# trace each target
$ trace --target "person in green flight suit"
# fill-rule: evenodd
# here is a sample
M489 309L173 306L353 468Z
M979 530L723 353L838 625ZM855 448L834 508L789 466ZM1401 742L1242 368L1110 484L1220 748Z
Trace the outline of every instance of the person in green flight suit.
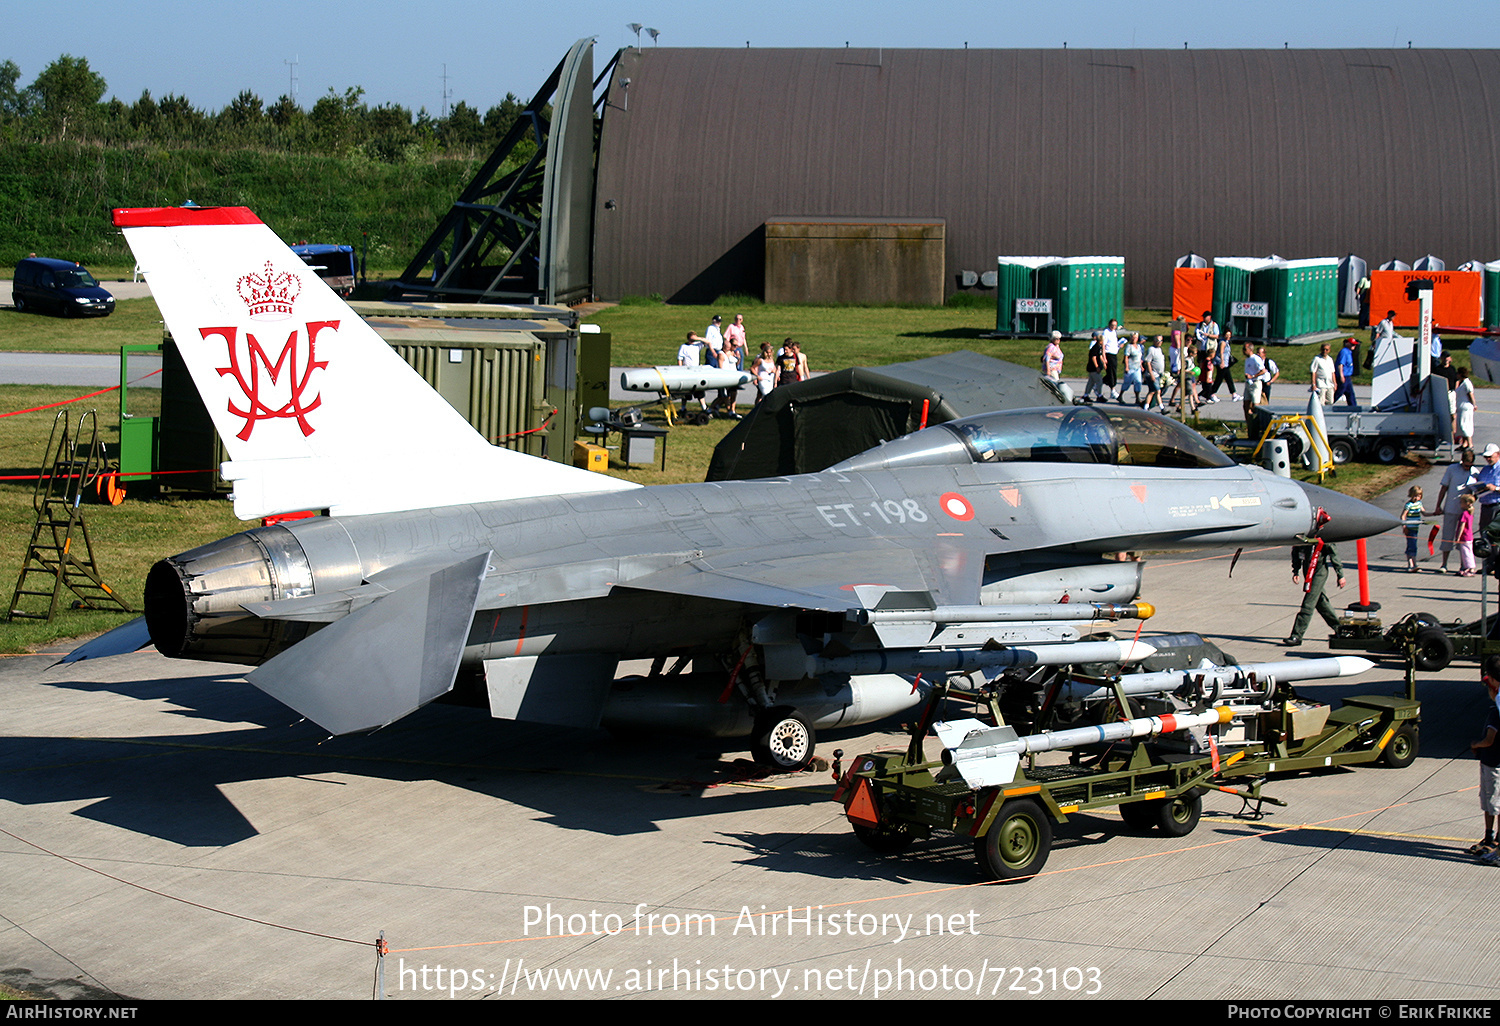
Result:
M1335 573L1337 586L1341 589L1346 585L1343 569L1334 545L1317 536L1332 517L1320 507L1316 512L1313 530L1305 537L1306 543L1292 547L1292 579L1304 587L1304 598L1290 634L1283 642L1288 647L1300 645L1315 611L1322 616L1331 629L1337 629L1339 622L1337 614L1325 592L1326 581L1330 568Z

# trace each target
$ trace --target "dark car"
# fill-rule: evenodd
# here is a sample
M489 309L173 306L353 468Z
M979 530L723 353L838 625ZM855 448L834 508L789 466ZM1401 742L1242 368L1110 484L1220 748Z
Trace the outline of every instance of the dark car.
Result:
M114 310L115 300L84 267L73 262L55 259L31 257L21 260L16 266L13 282L13 305L17 311L50 312L60 316L107 316Z

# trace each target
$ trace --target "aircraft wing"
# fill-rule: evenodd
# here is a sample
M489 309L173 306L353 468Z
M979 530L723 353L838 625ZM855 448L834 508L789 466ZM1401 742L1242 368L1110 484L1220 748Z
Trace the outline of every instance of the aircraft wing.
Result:
M770 556L762 549L743 548L720 551L692 558L673 566L620 582L623 586L643 590L689 594L751 605L842 611L862 604L855 589L866 586L892 591L930 592L936 602L957 605L978 603L986 553L979 545L941 544L919 551L884 539L847 539L841 548Z

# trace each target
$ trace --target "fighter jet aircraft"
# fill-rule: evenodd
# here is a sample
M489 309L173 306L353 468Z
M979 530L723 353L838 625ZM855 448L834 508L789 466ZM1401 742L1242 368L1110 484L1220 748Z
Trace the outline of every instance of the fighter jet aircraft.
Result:
M811 757L814 728L869 722L917 702L914 676L1036 663L1128 659L1150 649L1083 639L1094 619L1150 615L1138 594L1141 564L1104 558L1117 551L1290 542L1311 527L1317 506L1333 513L1325 538L1352 538L1387 530L1396 520L1364 502L1234 464L1197 434L1170 420L1124 408L1063 407L989 414L939 425L886 443L821 473L785 478L645 488L489 445L246 208L162 208L115 212L232 459L224 465L241 518L326 508L328 515L259 527L159 562L148 575L144 616L154 645L167 656L255 665L246 679L334 734L381 727L452 691L479 699L495 717L583 726L688 727L725 737L754 733L756 753L779 766L799 765ZM621 661L650 659L652 673L616 681Z

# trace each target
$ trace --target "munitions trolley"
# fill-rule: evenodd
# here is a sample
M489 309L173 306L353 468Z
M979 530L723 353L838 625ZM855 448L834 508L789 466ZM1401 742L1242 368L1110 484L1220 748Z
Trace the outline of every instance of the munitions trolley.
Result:
M1285 804L1260 792L1268 774L1381 761L1392 769L1407 766L1417 757L1420 704L1400 697L1372 696L1345 699L1339 708L1298 701L1288 687L1269 708L1235 714L1236 724L1255 721L1246 733L1255 737L1233 749L1220 745L1207 754L1186 754L1159 740L1145 739L1072 747L1068 764L1036 765L1034 756L1021 763L1010 783L971 788L955 770L949 749L939 759L926 759L922 742L945 698L971 699L986 707L992 723L1003 724L995 691L945 685L934 688L906 750L878 752L853 757L834 794L861 841L879 852L895 852L938 831L972 839L978 864L989 879L1020 881L1040 873L1051 850L1054 823L1066 823L1070 815L1117 805L1127 827L1178 837L1191 833L1200 819L1203 794L1212 789L1236 795L1259 810L1261 803ZM1120 689L1120 708L1130 709Z

